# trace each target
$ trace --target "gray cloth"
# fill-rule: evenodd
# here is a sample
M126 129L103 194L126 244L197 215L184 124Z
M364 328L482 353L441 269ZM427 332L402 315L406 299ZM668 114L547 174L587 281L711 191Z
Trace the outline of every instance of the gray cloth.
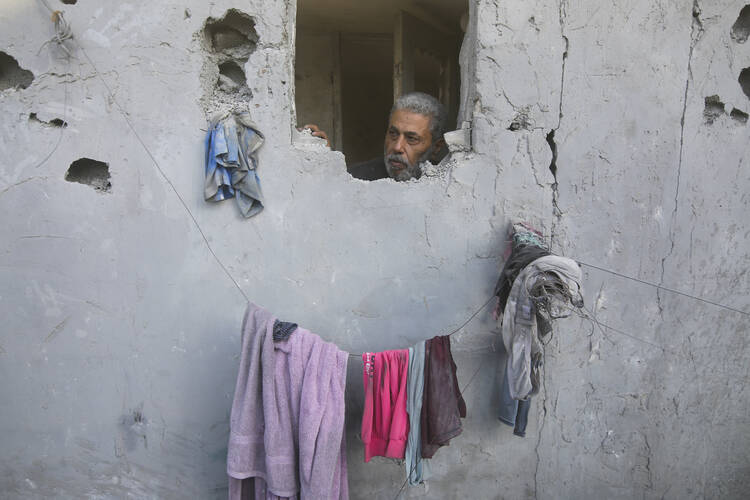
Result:
M500 393L500 403L498 415L498 419L502 422L514 428L514 434L520 437L524 437L527 425L529 412L531 401L531 397L524 400L517 400L512 398L510 394L506 365L503 364L502 374L503 380Z
M272 337L274 342L279 342L285 340L297 329L298 325L295 323L281 321L277 319L274 323Z
M546 301L545 307L549 310L553 308L555 302L568 303L578 306L583 304L580 286L582 274L578 264L570 258L549 255L535 260L524 268L515 279L503 313L501 331L508 358L506 370L511 398L522 400L538 391L538 379L543 347L539 339L535 303ZM530 293L533 288L538 292L539 288L533 285L539 280L546 280L547 284L542 295L533 297ZM535 378L537 384L532 384Z
M418 485L431 476L430 460L421 458L421 434L420 423L423 396L424 382L425 341L421 341L409 348L409 363L407 375L407 412L409 416L409 431L405 455L405 468L410 485Z

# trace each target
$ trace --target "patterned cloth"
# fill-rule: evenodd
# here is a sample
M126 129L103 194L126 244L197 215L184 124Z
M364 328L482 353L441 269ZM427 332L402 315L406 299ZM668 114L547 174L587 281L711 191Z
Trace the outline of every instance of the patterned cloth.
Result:
M234 197L243 216L248 218L261 212L263 208L263 201L257 169L257 151L265 140L247 111L238 114L218 115L211 120L205 141L206 147L204 199L215 202Z

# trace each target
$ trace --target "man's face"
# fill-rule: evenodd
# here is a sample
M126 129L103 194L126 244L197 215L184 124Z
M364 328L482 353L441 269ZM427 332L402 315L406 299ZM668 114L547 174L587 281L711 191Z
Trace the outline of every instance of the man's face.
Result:
M402 181L419 177L421 173L419 166L422 161L427 161L433 152L432 143L432 136L429 128L430 120L428 116L401 109L393 112L385 135L384 156L386 169L390 177L398 181Z

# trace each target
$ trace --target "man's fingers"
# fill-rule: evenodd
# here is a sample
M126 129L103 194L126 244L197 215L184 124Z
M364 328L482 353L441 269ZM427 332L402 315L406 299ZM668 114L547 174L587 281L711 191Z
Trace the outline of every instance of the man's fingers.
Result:
M319 128L316 124L307 124L302 128L310 130L313 136L321 138L325 140L330 148L330 142L328 137L326 133Z

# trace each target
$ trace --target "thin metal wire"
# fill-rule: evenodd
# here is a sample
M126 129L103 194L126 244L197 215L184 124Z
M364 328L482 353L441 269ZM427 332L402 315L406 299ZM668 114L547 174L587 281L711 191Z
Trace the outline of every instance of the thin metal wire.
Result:
M616 276L651 286L655 288L683 296L715 306L729 310L746 316L750 316L748 312L710 300L657 284L633 277L608 269L581 261L577 260L578 264L609 273Z
M96 66L83 47L79 44L75 38L72 38L73 43L81 52L93 69L96 75L107 90L109 99L113 102L129 128L143 148L164 180L169 186L180 202L190 217L194 225L200 234L207 248L216 262L231 281L244 298L249 301L249 298L241 287L218 257L212 247L197 220L185 201L169 178L165 173L152 153L131 122L126 113L115 97L112 90L100 73Z
M66 78L63 82L64 86L64 103L62 123L57 141L48 154L32 168L37 169L47 162L60 146L67 123L68 93L68 77L70 73L72 55L63 42L72 38L72 32L70 26L64 18L62 11L53 11L45 0L40 0L44 5L52 14L52 21L54 22L55 36L43 44L37 53L38 55L44 47L53 42L57 43L67 54Z
M449 333L444 336L451 336L461 330L473 319L496 297L494 294L482 305L463 323L458 327ZM357 354L349 353L349 356L354 357L361 357L364 353Z

